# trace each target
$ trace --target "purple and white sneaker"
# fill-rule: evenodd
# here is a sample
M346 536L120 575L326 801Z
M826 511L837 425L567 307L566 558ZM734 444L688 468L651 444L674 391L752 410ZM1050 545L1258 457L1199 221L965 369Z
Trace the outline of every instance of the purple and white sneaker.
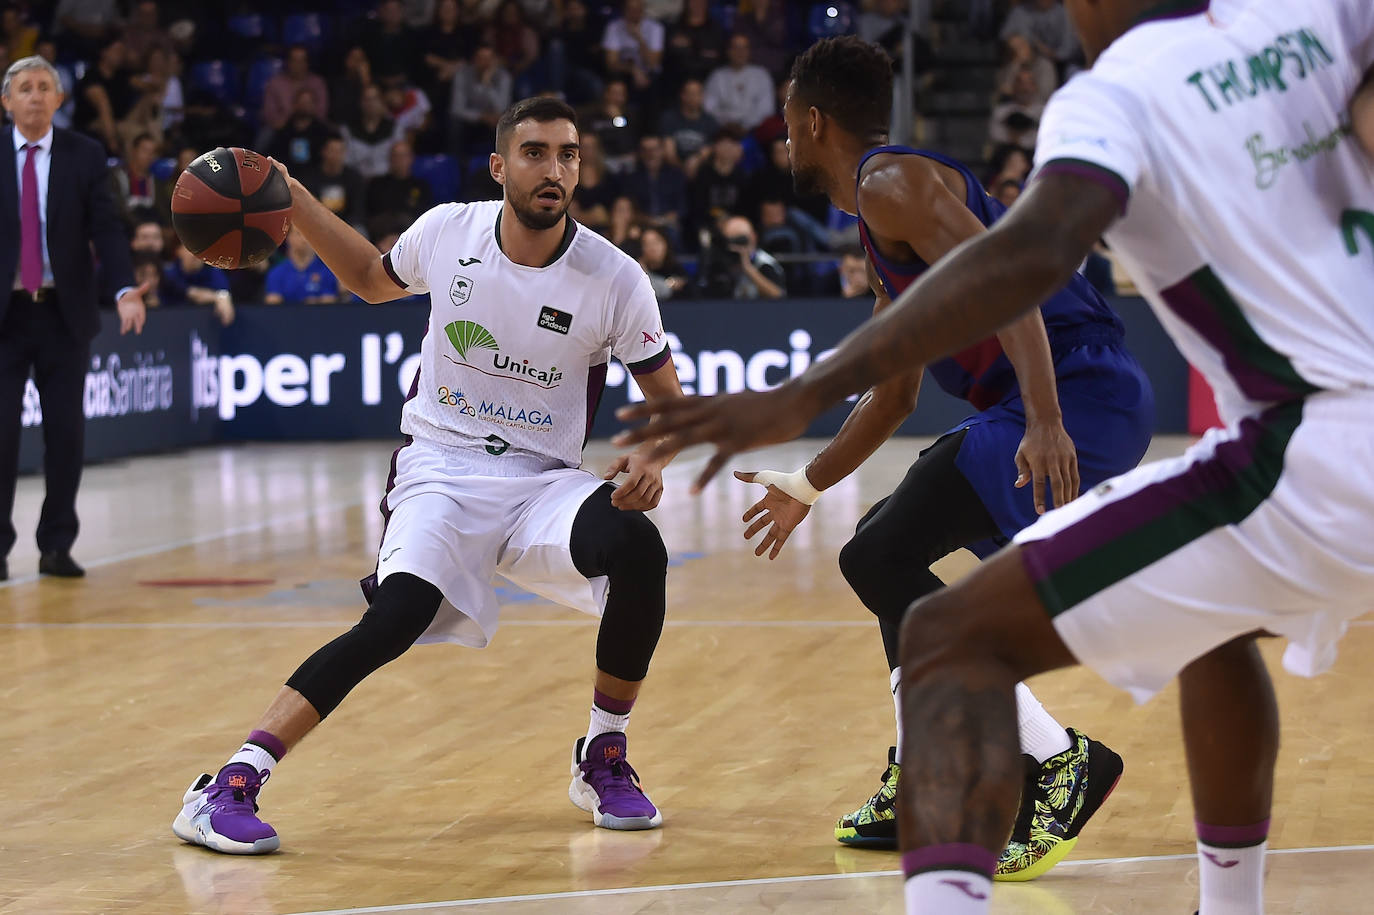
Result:
M183 808L172 824L173 832L186 842L201 845L221 853L245 855L263 854L278 850L281 841L274 829L257 817L257 797L265 778L253 766L243 763L234 763L226 766L213 779L207 772L198 776L183 797Z
M642 830L657 827L662 823L662 814L641 790L639 778L626 759L627 736L620 732L610 732L595 737L582 753L586 737L579 738L575 744L569 798L575 806L591 813L595 826L619 830Z

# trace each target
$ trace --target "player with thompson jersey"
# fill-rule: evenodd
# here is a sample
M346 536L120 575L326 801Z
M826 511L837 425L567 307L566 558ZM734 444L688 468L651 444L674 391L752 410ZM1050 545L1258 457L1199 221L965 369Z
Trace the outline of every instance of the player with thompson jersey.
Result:
M1211 383L1225 428L1211 431L1181 457L1149 464L1107 482L1016 535L1016 542L959 583L916 604L901 635L905 727L926 737L907 744L907 782L898 801L908 912L972 915L988 911L991 873L1019 797L1013 689L1018 678L1082 663L1142 701L1177 676L1195 819L1201 915L1264 912L1263 877L1279 738L1278 704L1255 639L1270 634L1287 638L1284 667L1310 677L1330 667L1349 621L1367 612L1374 581L1374 308L1374 5L1365 0L1251 0L1211 14L1206 1L1067 0L1091 66L1053 95L1042 121L1032 185L998 225L936 266L815 370L770 393L681 403L623 441L666 435L664 450L711 439L722 449L702 475L709 478L734 451L795 437L824 406L940 354L952 352L1027 311L1072 272L1103 233L1179 348Z
M656 527L642 513L658 504L667 454L649 461L637 453L620 457L602 478L580 468L581 454L612 356L626 364L650 402L682 396L649 280L634 260L566 215L580 173L576 114L562 102L537 97L518 102L501 117L489 169L505 190L502 201L441 204L420 217L380 259L372 245L291 179L295 224L344 284L372 303L429 293L432 306L419 368L401 414L404 443L395 451L382 508L385 524L375 573L362 582L369 605L358 624L317 651L293 673L249 736L216 775L203 774L192 783L172 828L178 837L220 852L259 855L280 846L275 829L257 817L259 790L278 761L364 678L417 643L444 641L483 648L497 630L499 606L491 582L494 574L549 599L601 618L590 728L575 744L569 798L605 829L648 829L663 821L627 760L625 727L663 626L667 554ZM623 472L628 475L618 488L605 481Z

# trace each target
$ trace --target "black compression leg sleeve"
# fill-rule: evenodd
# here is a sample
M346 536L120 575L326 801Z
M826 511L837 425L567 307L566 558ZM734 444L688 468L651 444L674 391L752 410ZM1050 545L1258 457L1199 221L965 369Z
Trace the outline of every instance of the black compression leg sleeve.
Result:
M597 490L580 506L571 531L571 554L577 570L586 577L609 576L609 592L597 639L596 657L598 669L625 681L644 680L664 623L667 552L656 526L640 511L620 511L609 502L613 488L608 485Z
M286 683L310 702L322 719L334 710L351 689L377 669L402 655L430 625L442 601L442 595L437 587L411 574L398 572L387 577L376 589L371 605L354 627L318 650L299 667Z
M928 566L959 548L1001 534L973 488L954 463L967 429L943 437L918 458L894 492L876 505L860 520L853 538L840 551L839 562L843 575L866 607L878 617L889 670L898 667L899 631L905 612L914 601L944 586Z

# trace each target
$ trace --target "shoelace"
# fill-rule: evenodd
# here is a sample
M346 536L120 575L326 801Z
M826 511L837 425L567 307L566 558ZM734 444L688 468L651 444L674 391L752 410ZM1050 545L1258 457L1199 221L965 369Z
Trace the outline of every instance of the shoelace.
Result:
M206 787L205 792L208 800L218 808L223 809L233 806L240 806L251 805L253 814L259 810L256 798L262 786L270 776L270 772L265 772L260 774L259 780L255 783L250 783L242 787L227 786L214 783ZM223 799L224 793L229 793L231 799Z
M639 787L637 772L623 759L617 759L601 765L591 761L583 761L579 766L587 780L591 782L597 793L603 797L614 794L619 795L638 795L642 793Z

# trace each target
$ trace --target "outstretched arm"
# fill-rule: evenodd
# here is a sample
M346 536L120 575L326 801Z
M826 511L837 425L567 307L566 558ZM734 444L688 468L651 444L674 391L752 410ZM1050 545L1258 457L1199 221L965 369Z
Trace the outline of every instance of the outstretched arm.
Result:
M962 244L903 293L892 306L849 336L832 356L781 387L765 393L750 392L725 398L689 399L661 407L652 422L616 437L622 445L663 437L660 448L680 448L703 441L716 442L719 450L698 479L698 487L713 476L732 453L794 438L803 432L814 416L846 396L962 348L997 331L1041 302L1071 277L1095 242L1120 214L1120 197L1097 181L1069 172L1053 172L1036 181L1013 209L989 231ZM654 412L640 405L619 411L621 419L644 419Z

